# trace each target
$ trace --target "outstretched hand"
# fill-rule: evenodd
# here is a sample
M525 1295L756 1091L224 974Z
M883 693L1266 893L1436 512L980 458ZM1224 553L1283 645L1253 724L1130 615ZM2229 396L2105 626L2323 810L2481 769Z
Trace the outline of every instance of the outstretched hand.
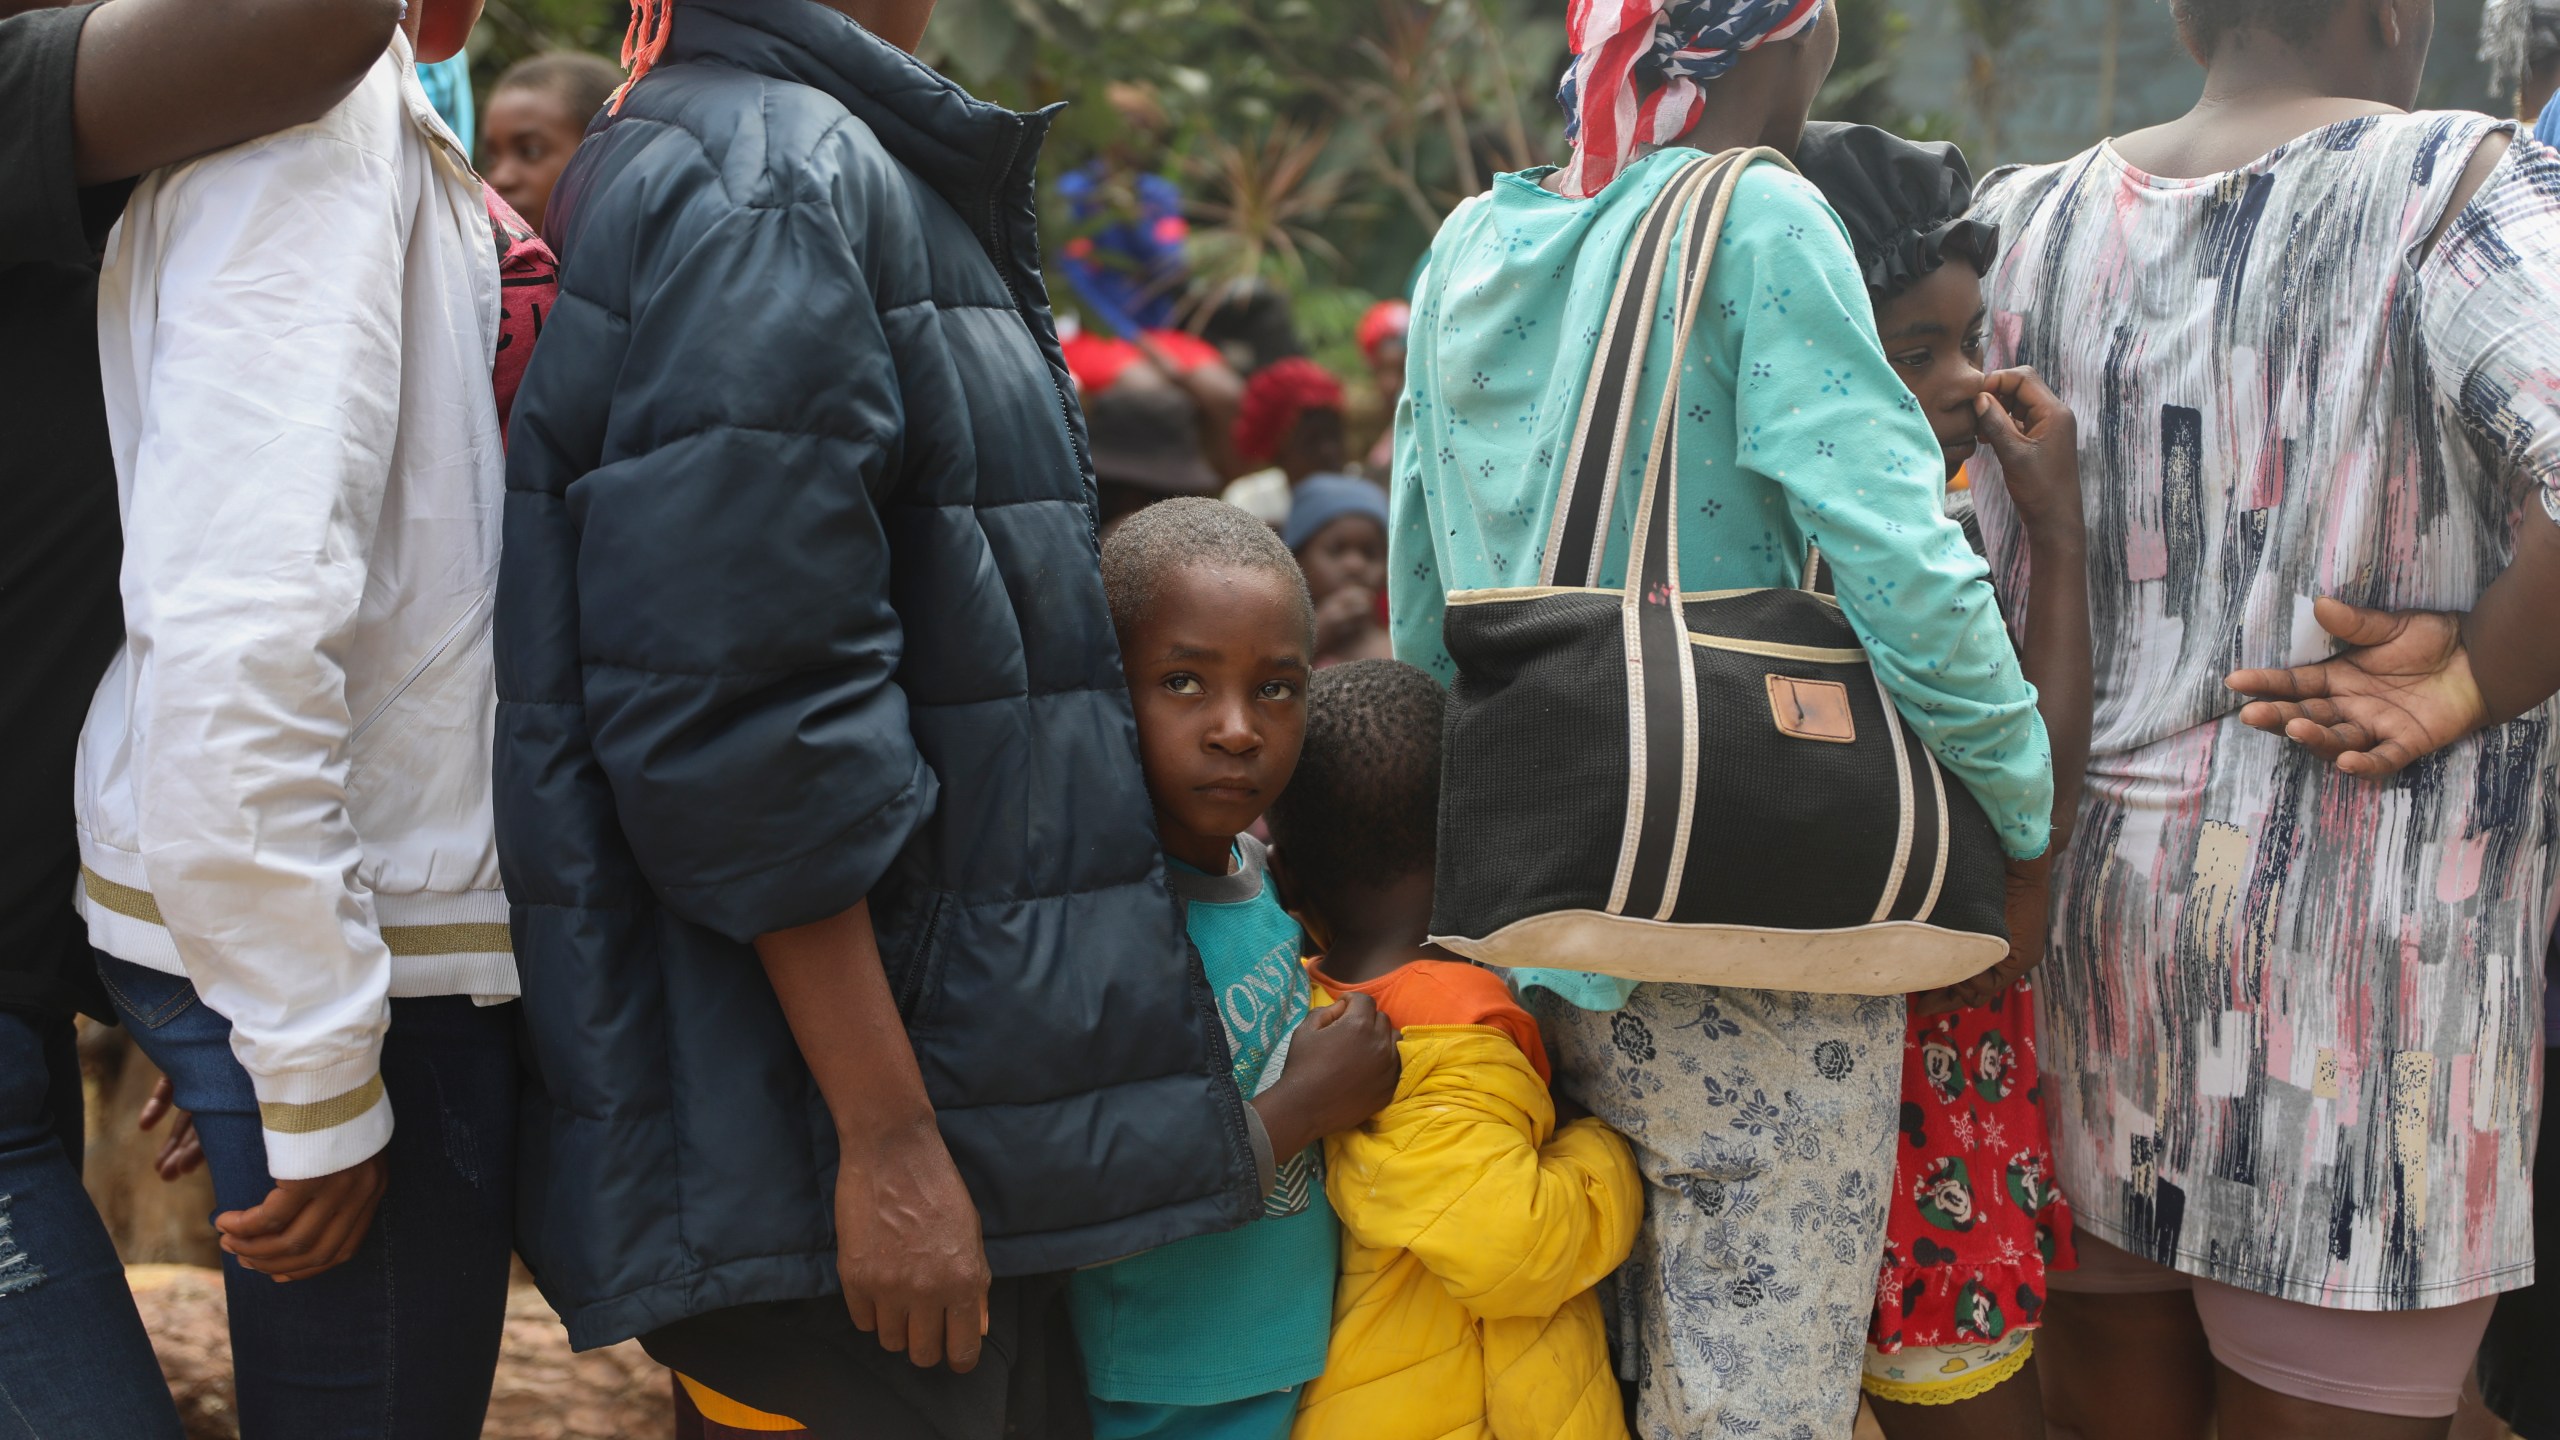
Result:
M2315 616L2322 628L2349 648L2326 661L2291 668L2237 670L2225 678L2227 688L2252 698L2239 712L2243 723L2302 745L2348 774L2377 781L2485 727L2489 710L2473 672L2458 612L2372 610L2324 597L2315 603Z

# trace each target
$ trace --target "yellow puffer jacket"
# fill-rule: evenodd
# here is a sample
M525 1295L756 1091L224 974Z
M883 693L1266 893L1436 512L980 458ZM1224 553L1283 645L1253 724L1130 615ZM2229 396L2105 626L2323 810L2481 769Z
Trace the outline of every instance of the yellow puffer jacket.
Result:
M1304 1392L1292 1440L1617 1440L1627 1435L1593 1285L1623 1262L1637 1236L1644 1199L1627 1142L1594 1119L1556 1130L1549 1092L1516 1043L1499 1029L1471 1026L1412 1026L1401 1031L1402 1078L1394 1101L1358 1130L1326 1140L1327 1191L1342 1224L1343 1254L1327 1368Z

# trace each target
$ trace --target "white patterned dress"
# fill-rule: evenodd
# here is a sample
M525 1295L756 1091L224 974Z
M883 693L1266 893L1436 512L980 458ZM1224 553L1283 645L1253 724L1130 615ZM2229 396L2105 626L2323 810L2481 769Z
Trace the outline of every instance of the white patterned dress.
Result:
M2314 131L2240 170L2184 181L2140 173L2104 145L2062 164L1995 173L1976 204L2005 236L1988 288L1994 363L2035 365L2078 412L2097 666L2094 748L2077 836L2055 872L2054 947L2041 981L2045 1093L2061 1177L2082 1228L2185 1272L2333 1309L2400 1310L2454 1304L2530 1282L2529 1164L2540 1082L2542 961L2552 918L2559 811L2551 706L2430 757L2388 784L2348 779L2300 748L2242 726L2221 678L2234 667L2308 663L2335 649L2311 618L2316 596L2392 608L2468 609L2509 558L2515 529L2560 481L2560 158L2522 138L2431 252L2421 253L2473 151L2498 122L2467 113L2360 118ZM2026 585L2024 545L1992 465L1975 493L2006 594Z

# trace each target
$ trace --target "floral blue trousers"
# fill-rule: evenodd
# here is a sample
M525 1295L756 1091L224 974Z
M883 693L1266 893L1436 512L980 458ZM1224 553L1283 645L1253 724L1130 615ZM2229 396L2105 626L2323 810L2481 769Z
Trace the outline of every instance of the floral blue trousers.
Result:
M1779 1440L1845 1440L1854 1427L1865 1336L1875 1296L1893 1165L1905 1014L1902 999L1645 984L1616 1012L1584 1011L1541 989L1527 995L1556 1054L1556 1087L1629 1138L1648 1187L1644 1231L1619 1280L1613 1325L1623 1374L1637 1381L1636 1433L1645 1440L1751 1435Z

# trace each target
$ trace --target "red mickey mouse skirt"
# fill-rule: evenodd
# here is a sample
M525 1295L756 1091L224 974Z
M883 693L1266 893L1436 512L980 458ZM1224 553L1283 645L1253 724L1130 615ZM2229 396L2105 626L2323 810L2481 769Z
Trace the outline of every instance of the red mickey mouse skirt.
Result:
M1987 1006L1911 1018L1907 1032L1896 1175L1889 1204L1886 1244L1869 1340L1879 1350L1989 1342L2039 1323L2046 1296L2045 1272L2074 1265L2069 1208L2055 1181L2037 1070L2032 980L2022 978Z

